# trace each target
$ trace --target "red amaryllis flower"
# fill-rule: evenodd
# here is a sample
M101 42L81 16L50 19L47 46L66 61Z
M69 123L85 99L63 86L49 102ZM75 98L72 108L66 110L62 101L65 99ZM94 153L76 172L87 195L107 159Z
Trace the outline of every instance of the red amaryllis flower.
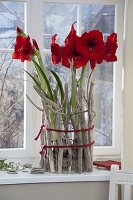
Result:
M66 66L66 67L70 68L70 62L73 62L73 66L77 68L83 67L87 64L88 60L88 56L87 58L84 52L84 47L81 45L80 38L75 38L75 40L73 44L74 45L66 45L63 49L62 47L61 55L61 59L62 65Z
M26 61L24 60L30 61L30 57L33 53L33 48L30 41L30 37L29 36L25 37L23 37L20 35L18 35L16 39L15 51L14 52L12 56L13 59L21 59L22 62Z
M117 56L114 54L116 54L116 50L118 46L117 43L117 34L115 33L113 33L109 36L108 36L105 46L105 58L104 59L108 62L113 62L117 61Z
M103 40L103 35L100 31L96 30L91 30L93 31L83 33L81 37L83 45L87 48L86 49L85 51L88 56L88 57L90 61L92 71L95 67L97 62L98 64L102 63L103 59L104 59L105 49L105 44Z
M51 50L52 56L52 62L53 64L57 64L61 62L61 54L60 50L61 52L61 48L56 42L56 38L57 34L56 34L52 36Z
M67 67L70 67L70 61L71 61L75 62L73 64L76 68L83 67L87 64L88 60L88 57L86 56L86 52L84 51L85 49L81 41L81 38L80 37L76 35L76 30L74 28L74 24L76 23L73 23L71 29L71 30L66 39L65 40L65 46L62 50L61 52L61 56L62 64Z
M76 68L83 67L87 64L88 60L87 54L86 54L84 46L82 44L81 39L80 37L76 35L76 30L74 28L74 24L73 22L70 32L65 40L65 46L59 46L56 42L56 38L57 34L56 34L53 36L52 37L51 49L52 57L52 62L53 64L57 64L61 62L62 64L63 65L69 68L70 68L70 62L74 62L73 64Z

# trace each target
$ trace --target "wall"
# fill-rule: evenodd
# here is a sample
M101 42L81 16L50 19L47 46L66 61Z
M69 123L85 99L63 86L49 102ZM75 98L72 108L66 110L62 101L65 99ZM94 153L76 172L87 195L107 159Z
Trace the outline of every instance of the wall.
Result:
M0 188L0 200L69 200L108 200L109 182L76 182L74 183L57 183L37 184L31 184L11 185L1 185Z
M125 49L124 60L124 99L123 97L124 103L123 101L124 106L123 111L124 116L123 119L124 128L123 147L123 160L124 168L133 168L133 0L127 0L127 12L126 21L125 38L124 51Z

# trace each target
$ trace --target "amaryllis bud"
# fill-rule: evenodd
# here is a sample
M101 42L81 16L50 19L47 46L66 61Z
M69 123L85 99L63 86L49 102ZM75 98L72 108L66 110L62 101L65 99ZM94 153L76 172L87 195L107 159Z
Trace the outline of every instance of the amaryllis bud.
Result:
M22 28L21 30L18 26L17 29L17 34L22 34L23 33Z
M33 39L32 42L33 42L33 46L39 51L39 48L37 43L35 39Z

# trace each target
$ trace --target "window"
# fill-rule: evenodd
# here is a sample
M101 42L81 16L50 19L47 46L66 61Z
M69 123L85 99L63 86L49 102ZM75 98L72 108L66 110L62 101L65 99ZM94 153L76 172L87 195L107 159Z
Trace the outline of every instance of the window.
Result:
M62 45L65 38L68 34L70 30L71 24L76 21L77 22L75 26L79 35L84 32L94 29L98 29L104 33L105 40L112 32L117 32L119 40L123 41L121 36L123 31L123 18L119 21L118 17L120 14L120 6L122 9L123 4L119 1L97 1L93 1L93 5L91 1L83 3L78 3L73 1L73 4L68 3L65 0L64 3L59 2L51 3L43 2L43 43L44 61L47 65L52 67L50 57L50 48L51 36L58 32L57 43ZM94 109L96 113L95 121L94 122L95 126L94 135L95 143L95 147L94 154L98 155L99 154L110 154L114 155L120 154L120 134L122 130L121 127L121 114L122 110L121 93L122 84L121 75L122 65L120 65L122 57L120 51L122 52L122 48L120 44L118 52L118 62L114 64L112 63L102 63L101 65L97 65L94 76L95 81L94 94ZM54 69L58 71L63 77L67 78L65 72L62 67L58 66L57 69L54 65ZM119 130L117 129L119 125ZM119 142L117 139L118 136Z
M44 3L43 6L43 35L44 33L43 42L44 50L50 50L51 37L54 33L58 33L57 41L59 44L63 44L63 42L70 30L71 24L76 21L78 26L76 30L80 33L94 29L98 29L104 33L105 38L114 31L115 25L115 16L116 12L115 5L90 4L84 4L82 5L74 4ZM113 63L104 62L101 66L96 66L94 78L95 76L94 99L95 107L94 109L96 113L95 121L94 123L96 127L94 135L95 141L95 146L112 146L112 130L113 98L113 74L114 68ZM47 53L45 53L45 62L49 64L46 65L51 65L50 55ZM58 69L63 76L67 68L63 72L63 69L58 67ZM78 13L80 8L80 14ZM65 17L63 16L65 12ZM78 19L80 21L80 25L79 23ZM100 86L100 91L99 89Z
M24 74L22 68L22 64L17 61L13 62L11 58L16 35L16 27L19 26L24 29L25 25L24 23L25 19L25 3L16 1L17 2L4 1L0 1L0 148L4 150L5 149L16 149L24 147L24 91Z
M50 3L44 0L33 0L22 1L24 0L4 1L0 1L0 96L0 154L6 156L8 150L8 154L15 157L13 149L20 156L36 156L38 151L33 140L34 136L33 135L39 130L40 122L40 115L27 99L25 94L28 93L30 97L39 102L39 101L35 93L31 90L32 86L31 81L24 73L22 69L28 66L24 66L18 61L12 61L11 56L13 49L16 33L15 29L18 26L26 30L31 37L37 40L41 49L45 64L52 67L50 59L50 50L51 36L56 33L58 34L58 43L62 44L64 39L70 31L71 24L76 21L77 21L75 26L79 35L83 32L93 29L100 29L104 34L105 38L114 31L118 33L118 39L119 47L117 55L118 55L118 61L116 64L108 63L104 63L96 68L95 73L95 89L94 94L96 118L95 119L95 127L94 137L96 142L95 147L94 154L99 155L116 155L120 154L120 134L122 130L121 120L122 110L121 94L122 76L122 46L123 24L123 13L124 1L118 0L94 0L92 4L90 0L82 2L77 0L50 1ZM59 71L59 72L63 77L65 68L55 67L54 69ZM26 69L30 70L30 66Z

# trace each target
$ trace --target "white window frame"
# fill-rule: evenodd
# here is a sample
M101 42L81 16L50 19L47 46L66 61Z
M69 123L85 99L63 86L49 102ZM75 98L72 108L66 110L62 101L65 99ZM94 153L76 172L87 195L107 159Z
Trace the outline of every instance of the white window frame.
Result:
M114 71L114 79L113 85L114 99L113 106L114 104L113 111L113 145L110 147L94 147L94 157L99 157L111 158L120 157L121 151L121 138L123 130L122 111L122 72L123 64L122 60L123 50L123 41L124 19L124 0L67 0L7 0L10 1L14 1L27 2L27 8L26 12L27 20L26 32L30 35L31 38L35 38L37 41L41 50L42 50L42 54L46 52L43 48L43 30L42 9L42 3L67 3L78 4L78 29L80 34L81 21L80 18L81 9L80 5L85 3L92 4L116 5L117 5L116 14L116 20L117 18L116 24L115 31L118 35L118 43L119 47L117 51L118 60L115 64ZM0 150L0 157L17 158L28 158L39 157L38 150L39 152L39 142L36 143L34 140L34 136L35 136L40 127L41 118L40 114L27 99L25 99L26 105L25 103L26 109L25 116L26 128L25 132L27 133L25 136L25 149L12 149ZM40 103L39 99L31 87L27 85L27 91L30 97L34 99L34 101ZM1 51L10 52L7 50L0 50Z
M0 158L7 158L5 159L11 158L20 159L20 158L24 159L36 157L38 156L37 152L37 144L34 140L34 137L38 130L35 122L37 122L38 117L35 117L37 113L37 112L33 106L28 100L26 97L26 95L24 95L24 143L24 147L22 148L0 149ZM25 31L30 35L31 31L32 32L30 28L30 23L33 23L31 19L31 17L30 13L32 13L31 4L31 0L8 0L11 2L22 2L26 3L25 8L25 17L24 15L25 23ZM36 96L34 97L34 95L33 90L31 85L27 85L26 82L29 81L31 82L31 79L26 75L28 74L24 74L24 80L25 78L24 87L24 91L26 91L31 98L35 97L34 98L36 103ZM0 49L0 53L13 53L14 50L12 49ZM29 71L32 71L28 69L30 66L30 64L28 63L24 63L24 67L25 69L27 65L27 69ZM7 0L1 0L4 1L9 1Z

